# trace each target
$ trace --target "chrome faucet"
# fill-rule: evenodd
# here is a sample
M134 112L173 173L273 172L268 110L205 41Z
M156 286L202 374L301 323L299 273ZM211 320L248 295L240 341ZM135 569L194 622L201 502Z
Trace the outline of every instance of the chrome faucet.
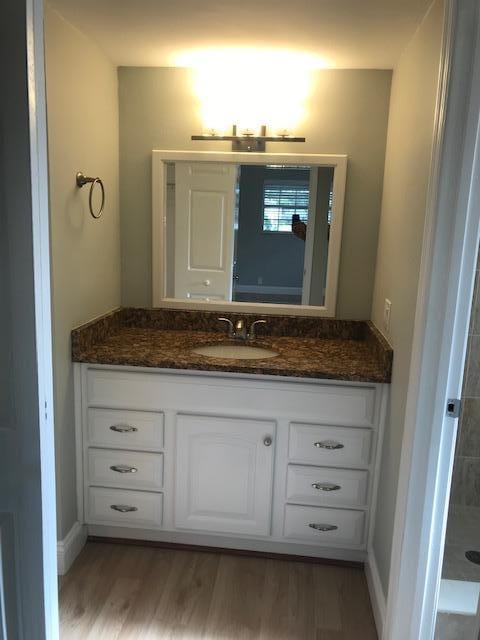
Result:
M228 318L221 317L217 319L228 324L228 337L235 339L244 341L249 340L254 340L256 336L255 331L255 326L258 324L266 324L266 320L257 320L252 323L247 331L246 323L244 319L238 319L235 324Z
M240 340L246 340L247 338L247 331L245 322L243 319L239 319L235 324L234 336L233 337Z

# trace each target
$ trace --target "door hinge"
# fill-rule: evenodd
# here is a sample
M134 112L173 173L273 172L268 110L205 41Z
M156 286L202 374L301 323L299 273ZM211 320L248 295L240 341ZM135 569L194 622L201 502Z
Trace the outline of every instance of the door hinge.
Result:
M448 399L446 409L446 416L454 418L459 418L461 410L461 399Z

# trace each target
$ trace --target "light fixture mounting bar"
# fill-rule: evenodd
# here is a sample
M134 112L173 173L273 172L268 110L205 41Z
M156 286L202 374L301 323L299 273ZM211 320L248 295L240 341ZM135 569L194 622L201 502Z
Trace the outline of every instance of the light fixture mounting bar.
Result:
M210 134L192 135L190 140L203 141L207 140L214 141L232 141L232 151L259 152L265 152L266 148L265 146L266 142L305 142L307 138L295 136L283 135L270 136L266 135L266 126L262 125L262 135L257 136L248 134L237 135L237 126L233 125L232 135L222 135Z

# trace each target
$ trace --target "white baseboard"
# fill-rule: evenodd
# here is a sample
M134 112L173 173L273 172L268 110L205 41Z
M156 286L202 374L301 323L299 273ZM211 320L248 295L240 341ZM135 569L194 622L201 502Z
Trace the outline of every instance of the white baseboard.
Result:
M222 535L206 532L187 532L176 530L140 529L128 527L122 527L115 525L102 525L88 524L88 535L96 537L120 538L134 540L153 541L240 550L268 553L275 553L351 561L364 563L366 558L365 550L327 547L321 547L317 545L301 544L294 542L287 542L283 539L259 539L247 537L238 537L226 534Z
M365 566L365 571L373 612L378 636L380 640L382 640L386 616L386 598L382 586L375 557L372 551L370 549Z
M87 536L87 530L85 526L76 521L64 539L57 542L57 568L58 575L64 575L67 573L74 561L81 551L86 542Z

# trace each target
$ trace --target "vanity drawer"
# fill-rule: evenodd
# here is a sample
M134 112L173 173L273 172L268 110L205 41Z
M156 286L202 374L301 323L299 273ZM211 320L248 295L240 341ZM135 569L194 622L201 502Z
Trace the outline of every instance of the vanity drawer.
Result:
M102 409L92 409L88 409L87 438L88 444L95 446L116 447L128 449L162 449L164 441L164 417L163 413L137 411Z
M364 536L365 513L361 511L291 505L287 505L285 511L284 537L315 542L324 545L357 546L362 545Z
M362 507L366 504L368 487L368 471L315 467L295 465L289 465L287 476L287 501L305 503L312 505L319 505L345 507Z
M163 485L163 454L134 452L117 450L97 449L88 449L88 481L89 485L96 485L151 490L155 491L161 489Z
M108 523L118 525L140 527L151 527L156 528L161 527L163 514L163 495L158 493L91 487L88 491L88 523Z
M313 425L298 423L290 423L289 457L300 462L312 463L321 466L368 466L371 455L372 433L369 429Z

